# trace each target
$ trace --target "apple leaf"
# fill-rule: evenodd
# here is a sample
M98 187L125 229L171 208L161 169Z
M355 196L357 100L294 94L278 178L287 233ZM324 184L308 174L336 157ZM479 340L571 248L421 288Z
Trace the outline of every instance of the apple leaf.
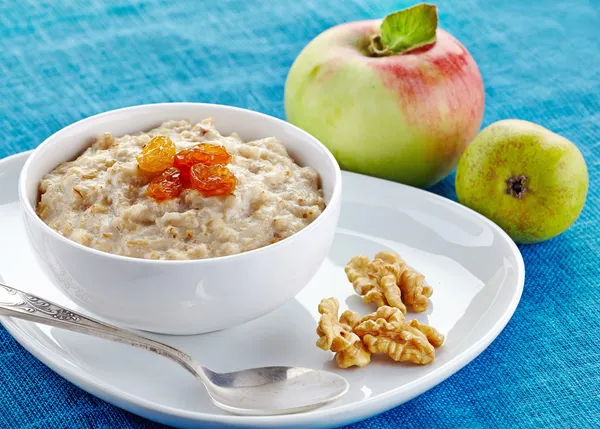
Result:
M407 52L432 43L436 42L436 31L438 23L437 7L434 5L422 3L391 14L385 17L381 25L381 34L374 37L371 44L371 49L374 54L379 56L390 55Z

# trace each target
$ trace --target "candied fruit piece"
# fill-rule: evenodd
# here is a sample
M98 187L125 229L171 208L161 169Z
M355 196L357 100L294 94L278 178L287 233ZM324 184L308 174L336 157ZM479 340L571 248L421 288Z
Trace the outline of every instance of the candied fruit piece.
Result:
M192 188L197 190L205 196L227 195L232 193L235 188L237 181L232 172L227 168L221 165L207 166L200 164L196 164L191 169L191 175L190 179Z
M230 162L231 156L224 147L212 144L203 143L193 147L190 149L180 151L175 157L174 166L179 168L182 166L186 166L190 167L199 163L209 166L210 165L226 164Z
M174 167L170 167L155 178L151 182L148 186L146 193L149 196L159 201L177 197L183 189L183 183L179 169Z
M136 157L139 167L146 172L161 172L173 166L174 160L176 153L176 146L168 136L156 136L149 141L149 142Z
M174 166L180 169L184 180L185 181L189 182L190 178L190 171L192 166L196 164L202 164L207 166L220 164L224 165L230 162L231 156L224 147L217 145L202 143L190 149L180 151L176 155L174 161Z

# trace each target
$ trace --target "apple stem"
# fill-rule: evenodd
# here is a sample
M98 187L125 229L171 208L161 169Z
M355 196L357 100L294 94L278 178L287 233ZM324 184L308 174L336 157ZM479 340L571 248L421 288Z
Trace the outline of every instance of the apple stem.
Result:
M508 178L506 182L507 186L507 194L511 195L517 199L521 199L527 190L525 184L527 177L523 175L515 176Z
M389 49L384 47L382 43L380 34L373 34L370 38L370 43L368 47L369 55L372 57L380 57L393 55L395 53Z

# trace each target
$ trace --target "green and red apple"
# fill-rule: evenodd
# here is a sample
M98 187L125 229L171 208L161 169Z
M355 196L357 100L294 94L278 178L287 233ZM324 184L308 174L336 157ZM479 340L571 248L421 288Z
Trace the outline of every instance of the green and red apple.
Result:
M422 187L430 186L443 178L453 170L464 150L480 129L484 108L484 90L481 76L475 61L464 46L447 32L437 28L437 11L435 6L421 4L388 16L383 20L359 21L336 26L319 35L306 46L295 61L288 75L285 88L285 112L289 121L312 134L330 149L343 169Z
M465 151L459 163L456 178L456 190L459 202L477 211L492 220L506 231L515 242L524 244L540 242L556 236L569 228L579 215L584 205L588 189L588 172L584 158L576 146L565 138L531 122L513 119L496 122L482 130Z

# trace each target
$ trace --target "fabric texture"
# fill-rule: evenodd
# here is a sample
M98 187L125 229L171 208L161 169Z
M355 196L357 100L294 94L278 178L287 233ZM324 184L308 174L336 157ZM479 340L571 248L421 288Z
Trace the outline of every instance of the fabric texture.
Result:
M520 118L538 123L576 142L588 163L590 188L585 209L570 231L544 244L520 247L527 270L523 297L512 320L488 349L461 371L428 392L388 412L351 426L356 429L448 427L452 428L537 427L591 428L600 426L600 102L600 17L595 0L439 0L440 24L462 42L478 62L486 87L485 125L504 118ZM253 1L237 0L203 1L136 0L131 2L7 0L0 3L0 157L30 149L58 130L78 120L103 111L138 104L172 101L197 101L236 105L283 118L283 89L287 71L302 47L322 31L341 22L381 17L414 2L389 0L291 0ZM114 407L86 393L46 368L15 342L7 332L0 327L0 428L157 428L161 426ZM455 200L453 174L431 190Z

